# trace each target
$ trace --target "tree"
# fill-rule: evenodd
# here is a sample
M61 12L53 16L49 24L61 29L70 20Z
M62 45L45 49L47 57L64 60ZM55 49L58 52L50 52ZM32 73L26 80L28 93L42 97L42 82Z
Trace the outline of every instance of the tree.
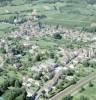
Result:
M89 61L88 60L84 60L83 63L84 67L89 67Z
M41 61L41 55L39 54L37 54L35 60L37 61Z
M15 100L26 100L27 93L25 89L24 89L23 93L17 97L16 98Z
M93 87L94 86L92 82L90 80L89 85L89 87Z
M54 59L55 55L55 53L54 52L50 52L50 58Z
M10 86L14 86L15 82L16 79L14 78L9 78L9 84Z
M86 89L83 87L82 87L81 88L80 92L82 92Z
M19 87L19 89L22 85L20 81L18 80L16 80L15 83L15 87Z
M74 72L76 71L69 69L67 73L68 76L70 76L74 75Z
M4 54L6 53L6 51L4 47L2 47L1 49L0 47L0 51Z
M60 33L57 33L53 34L53 37L56 39L62 39L62 35L61 37Z

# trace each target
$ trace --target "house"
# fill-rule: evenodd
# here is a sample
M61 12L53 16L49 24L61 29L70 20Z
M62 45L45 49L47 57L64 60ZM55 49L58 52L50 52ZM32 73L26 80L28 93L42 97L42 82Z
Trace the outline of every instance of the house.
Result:
M24 47L22 48L28 49L32 48L32 44L29 42L23 42L22 46Z
M17 63L13 64L13 67L17 69L18 69L22 66L21 65L20 63Z
M32 13L32 19L34 20L38 20L38 15L36 9L34 9Z
M68 81L72 81L74 78L74 76L66 76L65 80L66 78Z
M69 69L74 70L74 68L75 68L73 64L71 64L67 67L69 67Z

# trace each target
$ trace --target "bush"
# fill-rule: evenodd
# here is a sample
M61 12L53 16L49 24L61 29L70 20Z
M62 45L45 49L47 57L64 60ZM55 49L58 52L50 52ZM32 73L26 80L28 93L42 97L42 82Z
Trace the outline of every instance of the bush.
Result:
M72 100L73 98L73 96L69 95L68 95L61 100Z
M45 55L40 53L38 53L35 57L35 61L40 61L44 59L46 59Z
M89 87L93 87L94 86L92 82L90 80L89 85Z

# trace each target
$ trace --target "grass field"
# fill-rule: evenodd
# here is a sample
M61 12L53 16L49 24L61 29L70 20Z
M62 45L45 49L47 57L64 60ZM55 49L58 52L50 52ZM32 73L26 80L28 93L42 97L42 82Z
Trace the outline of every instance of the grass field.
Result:
M85 86L85 90L81 92L80 92L77 94L75 96L73 100L81 100L80 97L80 96L84 96L90 99L87 100L96 100L96 80L94 80L93 82L92 80L93 87L91 87L87 86L89 85Z
M13 28L15 28L15 25L6 23L0 23L0 37L7 35L8 32L12 31Z

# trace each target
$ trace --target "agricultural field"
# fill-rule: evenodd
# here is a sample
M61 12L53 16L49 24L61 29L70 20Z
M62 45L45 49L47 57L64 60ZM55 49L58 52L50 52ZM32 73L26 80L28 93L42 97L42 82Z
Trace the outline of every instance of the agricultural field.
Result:
M81 30L95 31L94 30L96 19L95 20L96 12L96 8L95 3L91 4L92 1L90 0L83 0L79 1L75 0L62 0L58 1L52 0L48 2L45 0L32 0L34 1L29 0L29 2L25 0L12 0L10 5L9 2L7 6L0 7L0 21L5 20L8 22L10 22L10 19L12 24L15 21L12 21L16 16L22 16L22 18L25 18L32 15L32 11L35 9L36 10L38 15L41 16L46 16L43 18L38 19L43 23L54 25L61 25L68 28L75 28ZM6 30L6 25L5 28ZM9 26L10 28L10 24ZM93 1L94 3L94 0ZM89 1L91 2L88 2ZM2 31L1 32L2 34Z

